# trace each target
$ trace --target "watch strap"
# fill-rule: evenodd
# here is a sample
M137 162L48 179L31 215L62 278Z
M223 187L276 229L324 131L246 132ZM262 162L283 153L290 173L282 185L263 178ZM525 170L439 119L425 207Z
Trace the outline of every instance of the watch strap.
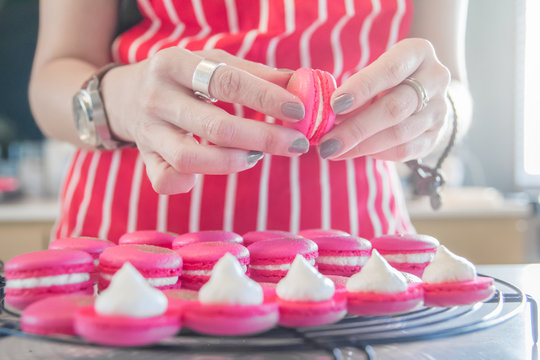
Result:
M115 138L111 130L110 125L104 104L101 90L101 81L108 71L122 64L110 63L98 69L82 86L87 90L90 96L92 105L92 112L91 117L95 126L95 130L98 142L97 148L102 149L111 150L126 146L132 145L133 144Z

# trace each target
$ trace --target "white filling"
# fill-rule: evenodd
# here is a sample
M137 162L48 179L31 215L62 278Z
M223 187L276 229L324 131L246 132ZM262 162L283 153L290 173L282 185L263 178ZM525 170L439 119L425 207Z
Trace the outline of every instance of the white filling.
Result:
M389 262L402 263L414 263L416 264L430 262L434 259L434 253L413 253L409 254L386 254L382 256Z
M291 264L289 263L283 263L285 264L273 265L250 265L250 268L257 270L279 271L287 271L291 268ZM316 261L314 260L316 259L309 259L311 260L306 260L310 265L314 266Z
M127 261L118 272L113 276L109 287L102 292L98 297L94 305L95 311L103 315L116 315L143 318L157 316L163 314L167 310L168 300L164 293L152 287L140 273Z
M319 264L329 265L350 266L361 266L365 264L369 258L368 256L320 256L315 260Z
M364 292L387 293L397 293L405 291L408 287L406 279L401 273L389 265L387 261L379 254L377 250L373 250L371 257L366 264L362 267L361 271L355 274L349 278L346 284L346 289L350 292Z
M162 286L172 285L176 284L178 280L178 276L172 276L174 277L169 277L149 278L145 278L147 282L151 285L155 287ZM113 277L113 275L101 273L101 277L105 279L106 280L111 281Z
M321 84L317 81L319 97L319 101L318 105L316 122L311 134L310 133L310 138L314 136L323 119L323 109L324 105Z
M257 283L246 276L243 268L238 261L239 260L228 252L217 262L213 269L212 275L208 282L200 289L198 297L200 302L204 304L231 304L258 305L262 304L264 299L262 287Z
M182 271L182 275L197 276L206 276L210 277L212 274L213 269L209 269L207 270L184 270ZM247 271L247 266L245 265L240 265L244 273L248 272Z
M421 279L427 283L459 282L472 280L476 278L476 268L471 262L464 258L456 255L449 251L446 247L441 245L438 249L433 260L426 268Z
M63 285L81 283L89 280L89 273L75 273L71 274L66 274L50 276L39 277L20 279L15 279L7 280L6 287L11 288L23 288L44 287L56 285Z
M282 299L292 301L324 301L332 298L335 292L335 284L328 278L319 273L303 256L298 254L293 262L290 270L284 278L279 281L276 287L276 294Z
M98 266L99 264L99 258L97 258L93 260L95 266Z

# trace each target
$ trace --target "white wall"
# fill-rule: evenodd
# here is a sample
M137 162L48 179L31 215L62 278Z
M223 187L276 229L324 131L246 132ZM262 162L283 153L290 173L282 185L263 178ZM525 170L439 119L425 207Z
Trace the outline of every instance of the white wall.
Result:
M467 185L477 185L492 186L506 192L516 190L514 183L514 142L516 114L516 98L517 30L519 10L523 0L470 0L467 36L467 62L470 87L475 105L473 122L469 131L457 151L463 158L469 171L466 179Z

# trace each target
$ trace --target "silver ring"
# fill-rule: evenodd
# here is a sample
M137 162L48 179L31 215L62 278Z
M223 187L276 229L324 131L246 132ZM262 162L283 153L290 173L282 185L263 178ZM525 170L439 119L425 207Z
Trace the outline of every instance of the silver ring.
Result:
M413 88L417 94L418 98L418 104L416 109L414 113L421 111L426 107L429 100L426 90L419 81L412 77L408 77L401 83L407 85Z
M198 64L193 74L192 81L192 89L195 95L201 99L207 101L209 101L213 103L218 101L218 99L211 96L209 92L209 85L212 77L217 68L226 65L225 63L217 63L209 60L203 59Z

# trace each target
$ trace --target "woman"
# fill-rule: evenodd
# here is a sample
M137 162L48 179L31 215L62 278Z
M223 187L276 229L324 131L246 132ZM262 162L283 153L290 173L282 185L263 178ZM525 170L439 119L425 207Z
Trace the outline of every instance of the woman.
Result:
M40 29L30 88L31 105L37 122L46 135L80 146L73 159L61 194L61 213L54 237L87 235L117 240L122 233L146 228L179 233L209 229L225 229L242 233L253 230L278 229L293 231L309 228L337 228L368 238L385 233L414 231L403 204L403 197L392 161L403 161L420 158L445 145L452 130L452 117L446 97L452 74L452 87L467 95L463 56L466 1L442 0L418 0L413 3L409 0L278 1L260 0L138 0L142 21L114 39L119 4L109 0L41 0ZM320 140L319 146L310 148L307 139L299 132L278 124L275 119L293 122L302 118L305 110L300 100L284 89L294 69L301 67L321 68L334 74L338 87L331 100L338 124ZM96 150L82 142L72 116L72 96L97 70L101 79L98 85L106 116L100 120L105 130L99 142L115 150ZM201 99L193 93L195 71L208 82L202 84L205 96L219 99L217 106ZM98 71L111 62L124 65ZM204 59L208 66L206 74L199 66Z

